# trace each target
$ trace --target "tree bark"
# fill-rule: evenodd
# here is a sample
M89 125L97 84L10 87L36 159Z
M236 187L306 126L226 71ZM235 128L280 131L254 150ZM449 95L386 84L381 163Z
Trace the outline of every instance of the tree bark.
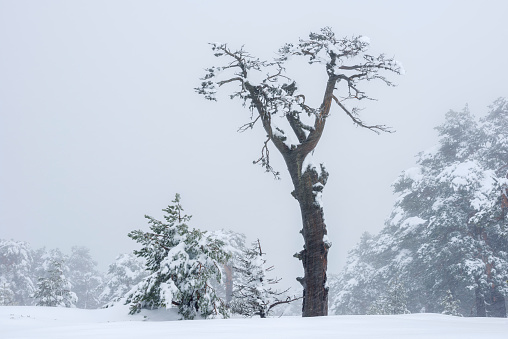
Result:
M306 172L302 177L302 186L305 187L299 195L299 201L303 223L302 234L305 241L304 249L300 255L304 269L304 286L303 317L318 316L324 316L328 315L328 288L326 287L327 277L326 273L327 269L327 262L328 246L324 241L324 237L327 233L322 207L318 205L315 199L310 172Z
M274 135L271 123L271 115L266 110L258 95L258 90L247 82L243 85L251 94L254 105L258 112L267 135L277 149L283 156L292 180L295 189L291 194L298 200L301 211L303 227L301 231L304 239L304 250L294 255L302 261L304 269L304 277L296 278L304 287L302 317L324 316L328 315L328 289L326 285L327 279L327 256L330 245L324 238L327 233L322 206L318 202L316 198L322 191L328 177L326 170L322 166L319 174L315 168L308 169L302 168L304 160L316 147L322 135L328 115L329 115L333 98L333 93L338 77L334 75L329 75L323 99L319 112L315 117L313 129L309 133L306 139L301 141L296 147L288 147L281 138ZM297 126L289 119L290 126L299 138L303 139L305 134L302 128Z
M324 217L323 209L316 198L320 194L327 180L328 174L322 166L320 175L315 168L302 169L302 163L297 157L292 163L287 163L294 185L295 189L292 193L299 203L301 212L303 226L301 232L304 239L304 249L295 255L302 262L304 270L304 276L296 279L302 284L304 290L303 295L303 304L302 313L303 317L324 316L328 315L328 287L326 286L327 278L327 257L330 244L324 240L327 233Z

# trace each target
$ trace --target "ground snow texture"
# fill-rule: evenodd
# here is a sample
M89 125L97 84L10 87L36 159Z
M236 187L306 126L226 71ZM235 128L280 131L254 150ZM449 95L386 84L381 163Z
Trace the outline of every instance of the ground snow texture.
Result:
M122 306L114 307L108 309L90 310L42 307L29 307L1 306L0 311L0 339L18 338L43 339L77 338L112 339L145 338L224 339L308 338L386 339L406 338L417 339L468 339L473 338L504 339L508 338L508 319L492 318L463 318L433 314L419 314L388 316L334 316L314 318L287 317L263 319L253 318L177 321L178 317L174 310L145 311L133 316L127 314L128 309Z

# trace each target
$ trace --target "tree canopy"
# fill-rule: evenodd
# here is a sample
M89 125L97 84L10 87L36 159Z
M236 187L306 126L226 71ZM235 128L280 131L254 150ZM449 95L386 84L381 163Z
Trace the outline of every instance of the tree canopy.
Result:
M506 215L508 204L507 194L508 182L508 102L502 98L495 101L486 116L480 119L475 118L467 108L460 112L447 112L445 122L436 128L440 137L438 145L418 155L417 166L403 171L392 187L398 196L392 212L382 231L376 236L364 235L358 245L351 251L345 269L333 285L335 297L332 304L335 313L363 314L379 293L383 293L394 279L400 279L408 290L408 306L411 311L443 312L442 301L447 298L460 301L460 313L464 315L489 316L506 316L505 296L508 292L508 221Z

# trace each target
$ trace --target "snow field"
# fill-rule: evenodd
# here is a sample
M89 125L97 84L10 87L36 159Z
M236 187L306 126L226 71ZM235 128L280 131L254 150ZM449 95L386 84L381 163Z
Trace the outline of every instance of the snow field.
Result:
M175 309L165 310L144 311L135 315L128 315L128 307L118 306L106 309L90 310L47 307L23 306L2 306L0 310L0 339L29 339L98 338L110 339L149 338L222 339L260 339L336 338L359 339L393 339L400 338L423 339L481 339L506 339L508 335L508 319L498 318L464 318L433 314L419 314L384 316L333 316L313 318L287 317L262 319L258 318L246 318L176 321L179 317Z

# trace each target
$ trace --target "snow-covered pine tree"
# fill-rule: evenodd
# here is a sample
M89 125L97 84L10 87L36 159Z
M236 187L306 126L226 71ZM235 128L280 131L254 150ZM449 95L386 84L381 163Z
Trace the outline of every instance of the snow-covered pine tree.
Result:
M508 293L508 259L506 254L508 246L508 163L507 159L508 153L508 101L504 98L499 98L491 105L488 115L480 120L484 128L485 142L486 146L479 150L479 157L486 166L494 172L493 179L498 181L496 187L502 187L500 194L497 189L492 192L488 205L490 213L484 215L484 221L487 226L479 236L484 238L486 245L494 250L494 255L485 254L483 258L487 284L483 284L487 316L506 317L506 297ZM504 256L497 254L504 252Z
M35 289L34 279L32 275L33 259L30 247L28 243L19 241L0 239L0 284L4 289L5 297L9 296L7 300L12 304L17 305L31 305L32 301L31 296Z
M135 313L144 307L155 308L177 306L179 312L184 319L192 319L198 315L206 318L218 315L228 317L228 310L225 302L219 298L212 287L211 280L220 282L222 278L221 267L229 260L229 254L223 249L224 243L207 235L202 231L195 229L189 229L187 223L191 217L183 214L183 209L180 203L180 195L176 194L173 204L163 210L166 214L163 222L147 215L150 232L138 230L129 233L129 237L142 245L141 249L133 252L138 256L144 258L149 275L140 282L127 296L127 302L131 307L131 313Z
M62 266L62 270L68 279L69 273L69 268L67 264L68 256L62 252L59 248L49 249L49 250L45 247L41 247L43 248L36 249L32 251L33 261L33 265L32 276L34 281L38 282L39 278L47 276L47 272L53 269L53 263L56 261L60 262Z
M359 244L349 252L346 265L340 275L332 274L329 279L330 293L330 308L333 313L338 314L353 314L357 315L371 313L373 305L384 292L387 286L381 274L376 274L376 268L380 259L373 250L374 243L373 236L366 232L361 235ZM376 311L376 314L380 313Z
M407 308L407 302L408 298L405 287L403 285L397 278L389 286L389 288L384 295L380 296L374 303L372 303L368 310L368 314L384 315L407 314L411 313Z
M245 250L234 269L238 273L239 277L233 284L233 299L230 305L234 313L250 317L254 315L258 315L262 318L266 318L276 306L289 303L296 300L301 299L301 297L290 297L285 294L289 289L282 291L278 291L271 287L280 281L280 279L267 277L266 273L273 270L273 266L268 267L262 251L259 239L251 245L253 246Z
M67 262L69 269L69 279L71 283L73 292L77 295L78 299L76 306L79 308L91 309L100 307L99 295L100 293L99 287L102 282L102 277L100 273L96 268L97 262L92 259L89 248L79 246L73 246Z
M112 306L123 298L125 298L127 293L144 278L147 276L144 260L131 253L119 254L113 263L109 265L108 272L101 287L101 293L99 297L102 304L106 307Z
M361 244L352 252L348 262L349 266L334 284L332 307L337 313L365 313L369 308L351 309L351 300L369 300L376 293L372 290L384 291L395 276L399 276L411 297L408 301L408 308L412 311L441 312L438 306L449 289L460 302L460 314L506 317L505 297L508 292L507 280L508 276L508 246L506 209L508 205L506 196L508 165L506 161L508 150L508 106L503 98L494 103L489 114L478 121L469 112L467 108L461 112L448 112L444 123L437 128L440 138L438 146L418 155L417 166L403 172L394 184L395 193L399 195L391 215L380 233L368 241L368 247Z
M398 280L400 279L395 279L390 286L387 294L386 301L385 309L387 314L408 314L411 312L407 308L407 302L408 298L406 290L403 284Z
M4 281L3 282L0 278L0 306L10 306L14 304L14 293L10 287L10 285Z
M33 296L36 300L36 305L39 306L62 307L75 307L77 300L76 294L71 291L71 284L64 273L65 267L63 261L59 260L50 260L49 267L44 277L40 277L37 284L37 288Z
M460 301L455 299L451 291L447 289L446 295L442 300L441 305L443 308L442 314L457 316L462 316L459 311L459 307Z

